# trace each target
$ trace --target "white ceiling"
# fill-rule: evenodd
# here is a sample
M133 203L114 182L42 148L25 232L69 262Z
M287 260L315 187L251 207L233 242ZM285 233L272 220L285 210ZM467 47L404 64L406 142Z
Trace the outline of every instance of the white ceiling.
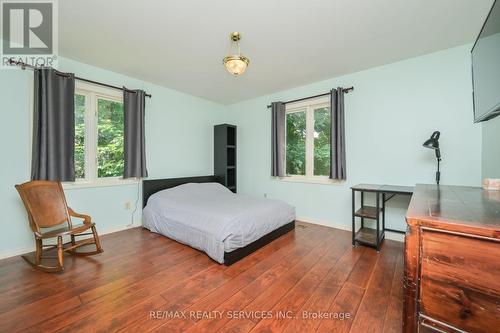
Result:
M60 55L221 103L227 104L388 63L471 42L478 32L494 0L231 0L60 0ZM240 77L233 77L222 67L222 58L226 55L229 44L228 33L239 30L242 34L241 48L243 54L250 58L251 63L246 73Z

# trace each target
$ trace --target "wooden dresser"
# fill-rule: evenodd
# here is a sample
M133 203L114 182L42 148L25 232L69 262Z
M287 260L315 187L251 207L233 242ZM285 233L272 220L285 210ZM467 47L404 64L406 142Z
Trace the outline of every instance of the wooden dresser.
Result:
M403 332L500 332L500 191L484 191L480 188L453 186L417 185L413 194L406 218L408 226L405 241L405 267L404 286L405 290L403 328Z

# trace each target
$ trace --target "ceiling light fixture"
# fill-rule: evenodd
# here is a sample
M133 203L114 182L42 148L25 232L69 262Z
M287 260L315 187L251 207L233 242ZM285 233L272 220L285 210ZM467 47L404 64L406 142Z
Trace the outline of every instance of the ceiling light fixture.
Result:
M248 58L241 55L240 47L239 43L241 36L239 32L234 32L230 34L231 42L229 50L229 55L223 58L223 62L228 72L234 75L234 76L238 76L244 73L250 62ZM234 43L236 47L237 54L231 55L231 50Z

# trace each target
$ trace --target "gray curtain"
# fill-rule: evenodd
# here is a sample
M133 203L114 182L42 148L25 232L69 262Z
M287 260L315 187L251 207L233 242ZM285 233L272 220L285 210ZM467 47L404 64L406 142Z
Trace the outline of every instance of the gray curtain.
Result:
M75 115L74 104L75 82L74 74L59 72L51 68L34 69L34 105L33 128L32 163L31 180L75 181L74 155L75 135Z
M272 170L271 175L275 177L285 177L285 121L286 123L285 114L285 104L281 102L274 102L271 104L272 120L271 140L272 146Z
M344 180L346 179L346 162L345 139L344 102L344 89L341 87L331 90L331 106L330 110L331 114L331 143L330 166L330 178Z
M142 177L147 177L145 146L145 92L141 90L129 90L124 87L124 173L123 178Z

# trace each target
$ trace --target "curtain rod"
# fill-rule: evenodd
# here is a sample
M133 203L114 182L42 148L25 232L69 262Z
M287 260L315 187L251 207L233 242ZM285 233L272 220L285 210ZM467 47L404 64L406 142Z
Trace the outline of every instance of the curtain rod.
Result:
M131 91L124 87L120 87L100 82L87 79L75 76L75 79L81 81L106 87L119 90L125 91ZM14 65L19 66L24 70L27 68L33 69L37 69L37 67L18 61L12 60L14 59L9 59L8 62L10 65ZM150 98L153 96L150 94L145 93L145 96Z
M283 102L283 104L287 104L291 103L315 98L320 97L326 96L332 94L329 92L327 93L325 93L317 95L306 97L298 99L292 100L285 102ZM354 90L354 87L350 87L348 88L344 88L343 91L345 93L349 93L349 92ZM271 108L271 105L268 105L267 108Z

